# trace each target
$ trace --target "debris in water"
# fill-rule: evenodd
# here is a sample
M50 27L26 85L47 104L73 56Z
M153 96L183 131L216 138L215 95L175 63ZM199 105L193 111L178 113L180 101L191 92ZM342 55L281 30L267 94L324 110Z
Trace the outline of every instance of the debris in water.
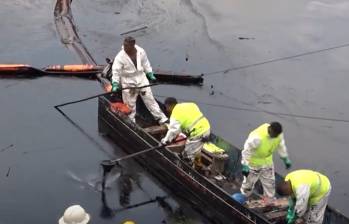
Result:
M125 35L130 33L135 32L149 28L146 26L144 26L142 27L128 31L120 34L121 35Z
M213 85L210 86L211 91L210 91L209 95L214 95L215 91L214 93Z
M2 149L1 150L0 152L3 152L8 149L14 146L15 145L11 144L10 145Z
M271 104L273 102L267 101L263 101L261 100L256 103L258 104Z
M256 38L243 37L238 37L239 40L254 40Z
M120 14L120 12L114 12L114 14Z
M10 173L11 167L9 167L7 172L6 177L8 177Z

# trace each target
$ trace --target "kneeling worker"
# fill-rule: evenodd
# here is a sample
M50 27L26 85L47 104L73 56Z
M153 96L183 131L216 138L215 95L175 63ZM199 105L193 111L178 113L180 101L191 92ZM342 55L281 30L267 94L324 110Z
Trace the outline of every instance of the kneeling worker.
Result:
M210 132L210 125L208 120L204 116L197 105L191 102L180 103L179 104L175 98L170 97L165 99L165 104L166 110L170 116L170 122L168 126L168 130L166 135L161 141L162 144L166 144L172 141L181 132L186 134L187 138L185 148L183 154L182 154L185 159L189 159L193 163L195 158L201 151L205 139L209 138Z
M244 145L244 148L242 152L242 174L245 176L241 188L241 193L248 197L252 193L255 183L259 180L261 181L263 188L264 196L270 199L273 199L275 195L275 177L273 159L273 153L276 149L288 170L291 166L291 162L288 155L282 131L282 125L278 122L264 123L250 133Z
M288 174L283 181L280 182L277 187L277 193L284 196L290 196L289 205L286 220L287 224L294 224L298 217L304 218L306 224L321 224L323 221L326 208L331 190L331 185L329 179L325 176L320 173L310 170L297 170Z

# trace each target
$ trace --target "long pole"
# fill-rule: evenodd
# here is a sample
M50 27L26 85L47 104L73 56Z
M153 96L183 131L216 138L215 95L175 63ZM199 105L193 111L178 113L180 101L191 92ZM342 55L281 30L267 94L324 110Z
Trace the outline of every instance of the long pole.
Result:
M166 144L162 144L157 146L146 149L132 154L128 155L112 160L103 160L101 163L101 165L104 167L102 168L109 167L107 168L112 167L118 164L120 161L132 158L148 152L163 148L169 145L177 143L183 141L184 141L188 138L181 138L183 139L178 139L172 142Z
M95 98L103 96L106 96L117 92L106 92L108 93L103 93L88 97L79 100L73 101L72 101L65 103L53 106L57 109L57 108L72 104L73 104L85 101ZM128 89L140 89L152 86L159 85L158 83L155 83L151 84L138 87L126 87L119 90L117 91L120 91Z

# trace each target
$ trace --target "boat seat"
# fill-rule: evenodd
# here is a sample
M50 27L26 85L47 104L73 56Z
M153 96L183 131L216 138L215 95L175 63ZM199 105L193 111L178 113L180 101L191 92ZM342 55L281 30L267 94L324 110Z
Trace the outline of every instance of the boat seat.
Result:
M157 135L162 134L162 135L166 134L167 130L167 126L165 125L154 125L156 126L152 126L144 128L144 132L145 131L150 134L153 135Z
M155 138L159 140L165 136L167 131L167 126L165 125L152 125L154 126L149 126L144 128L144 131L151 135Z
M222 174L224 170L225 163L229 158L229 157L225 152L225 151L217 146L211 142L207 142L209 143L205 143L202 149L201 154L201 160L203 164L204 165L209 168L210 172L213 176L219 175L223 175Z

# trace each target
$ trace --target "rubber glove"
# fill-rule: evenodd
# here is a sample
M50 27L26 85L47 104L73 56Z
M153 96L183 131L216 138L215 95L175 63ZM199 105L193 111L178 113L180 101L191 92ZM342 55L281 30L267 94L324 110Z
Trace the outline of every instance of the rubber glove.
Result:
M119 84L120 83L114 82L112 84L112 92L116 92L119 88L120 87Z
M292 224L297 220L297 216L295 210L294 211L296 200L296 199L292 197L289 197L288 200L288 207L286 219L286 223L288 224Z
M286 168L287 169L291 168L292 164L291 160L287 157L284 157L280 159L284 160L283 161Z
M250 169L248 165L242 164L242 174L246 177L249 175Z
M147 73L146 74L147 78L151 81L156 81L156 78L153 72L149 72Z
M161 144L164 145L168 144L169 142L166 138L162 138L164 139L161 139Z
M297 219L298 218L296 213L294 209L295 208L289 208L287 212L286 221L287 224L294 224Z

